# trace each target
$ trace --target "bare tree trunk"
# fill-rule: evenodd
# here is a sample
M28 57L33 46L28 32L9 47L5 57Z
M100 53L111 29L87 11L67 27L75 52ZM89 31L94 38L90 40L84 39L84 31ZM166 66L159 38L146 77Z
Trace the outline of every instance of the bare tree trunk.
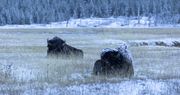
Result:
M67 20L66 24L66 28L67 26L68 28L69 20Z

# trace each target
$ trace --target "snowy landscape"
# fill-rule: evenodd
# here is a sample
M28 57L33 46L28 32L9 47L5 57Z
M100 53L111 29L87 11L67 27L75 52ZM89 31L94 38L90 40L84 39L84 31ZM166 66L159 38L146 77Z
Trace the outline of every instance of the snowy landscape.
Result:
M52 22L49 24L40 24L22 25L8 25L0 26L0 29L17 29L19 28L24 29L29 28L27 29L34 28L45 28L43 29L50 28L180 28L180 24L155 24L155 20L152 16L152 18L146 17L140 17L140 19L139 19L136 17L129 18L127 17L119 17L115 18L111 17L109 18L95 18L77 19L71 19L67 21L57 22Z
M180 0L0 0L0 95L180 95L180 43ZM124 49L128 49L133 67L133 76L129 77L123 77L119 75L111 76L93 74L96 61L102 58L102 52L109 49L115 49L116 52L121 45L125 45ZM66 58L54 57L49 57L48 54L49 47L48 41L54 37L58 37L64 40L69 45L83 51L83 58L81 59L70 57Z
M75 95L79 94L86 95L94 95L98 94L102 95L106 94L117 95L124 95L128 94L135 95L142 95L146 94L151 95L157 95L161 94L170 95L179 95L180 91L179 68L180 70L179 62L180 50L179 46L173 46L171 42L178 41L179 43L179 29L174 28L158 29L147 29L139 28L135 29L119 28L112 29L104 28L95 29L91 28L87 29L78 28L66 29L50 29L9 29L1 30L0 35L0 48L0 58L1 66L0 64L1 73L0 71L1 77L0 94L3 95L15 94L18 95L55 95ZM92 75L92 70L94 62L100 57L100 53L105 47L110 48L114 48L124 43L127 43L129 49L132 53L133 59L133 65L135 70L135 74L133 78L127 79L129 78L114 77L110 77L96 76ZM55 36L58 36L66 40L67 43L81 49L85 52L84 60L47 58L47 44L46 42L47 38L51 38ZM163 46L152 44L159 41L168 44ZM148 44L142 45L138 43L143 42L150 43ZM134 46L134 43L139 44Z

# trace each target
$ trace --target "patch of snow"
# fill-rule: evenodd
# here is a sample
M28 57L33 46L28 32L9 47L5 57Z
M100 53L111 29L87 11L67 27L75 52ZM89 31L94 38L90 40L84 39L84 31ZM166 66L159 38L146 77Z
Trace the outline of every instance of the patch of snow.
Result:
M106 48L102 50L102 53L105 53L109 51L118 51L122 53L125 53L126 52L128 47L126 43L122 41L117 40L119 41L117 41L119 45L118 47L114 49ZM112 41L113 41L113 40L112 39ZM121 42L122 42L122 43L121 44Z
M145 40L138 40L128 41L128 44L132 46L164 46L175 47L179 47L177 44L177 46L174 44L179 43L180 43L180 39L178 38L169 38L171 39L167 38L169 39L159 39Z
M143 17L140 19L140 23L144 25L146 25L150 23L149 18L147 17Z
M96 27L103 28L170 28L174 27L179 28L180 26L180 24L175 25L165 24L156 24L155 26L155 21L154 17L127 17L119 16L121 17L113 18L114 17L106 18L94 18L76 19L71 19L67 21L57 22L53 22L49 24L40 24L22 25L10 25L0 26L0 29L16 29L20 28L24 29L29 28L80 28L85 27L92 28Z
M126 59L130 59L126 61L131 61L128 63L133 63L134 62L133 59L131 52L128 50L128 45L127 44L123 44L121 45L117 48L116 48Z
M74 80L83 80L85 78L81 75L83 74L76 73L73 73L69 78L69 79Z
M111 39L107 39L105 40L101 40L99 41L95 40L94 39L95 43L100 44L115 44L120 45L125 44L127 43L121 40Z

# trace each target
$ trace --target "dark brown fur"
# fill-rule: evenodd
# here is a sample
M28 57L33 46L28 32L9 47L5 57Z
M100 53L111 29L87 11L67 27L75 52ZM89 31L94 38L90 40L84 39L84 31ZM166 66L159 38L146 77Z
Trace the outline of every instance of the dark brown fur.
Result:
M64 58L69 57L76 57L83 58L83 51L79 49L78 49L66 44L65 41L57 37L55 37L52 39L47 41L48 45L48 47L47 45L48 49L47 52L48 56L57 56L66 57Z
M124 56L124 55L117 51L112 50L104 53L103 51L101 58L102 59L97 60L94 65L93 72L94 75L116 75L120 76L119 75L123 77L130 77L134 75L133 65L132 64L132 60Z

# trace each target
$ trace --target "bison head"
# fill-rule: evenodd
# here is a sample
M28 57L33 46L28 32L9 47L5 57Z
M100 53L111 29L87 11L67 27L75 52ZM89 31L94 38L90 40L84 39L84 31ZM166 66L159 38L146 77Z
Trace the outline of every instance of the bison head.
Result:
M54 37L53 39L49 40L47 40L48 45L47 46L49 50L54 50L54 49L63 47L63 46L65 43L65 41L58 37Z

